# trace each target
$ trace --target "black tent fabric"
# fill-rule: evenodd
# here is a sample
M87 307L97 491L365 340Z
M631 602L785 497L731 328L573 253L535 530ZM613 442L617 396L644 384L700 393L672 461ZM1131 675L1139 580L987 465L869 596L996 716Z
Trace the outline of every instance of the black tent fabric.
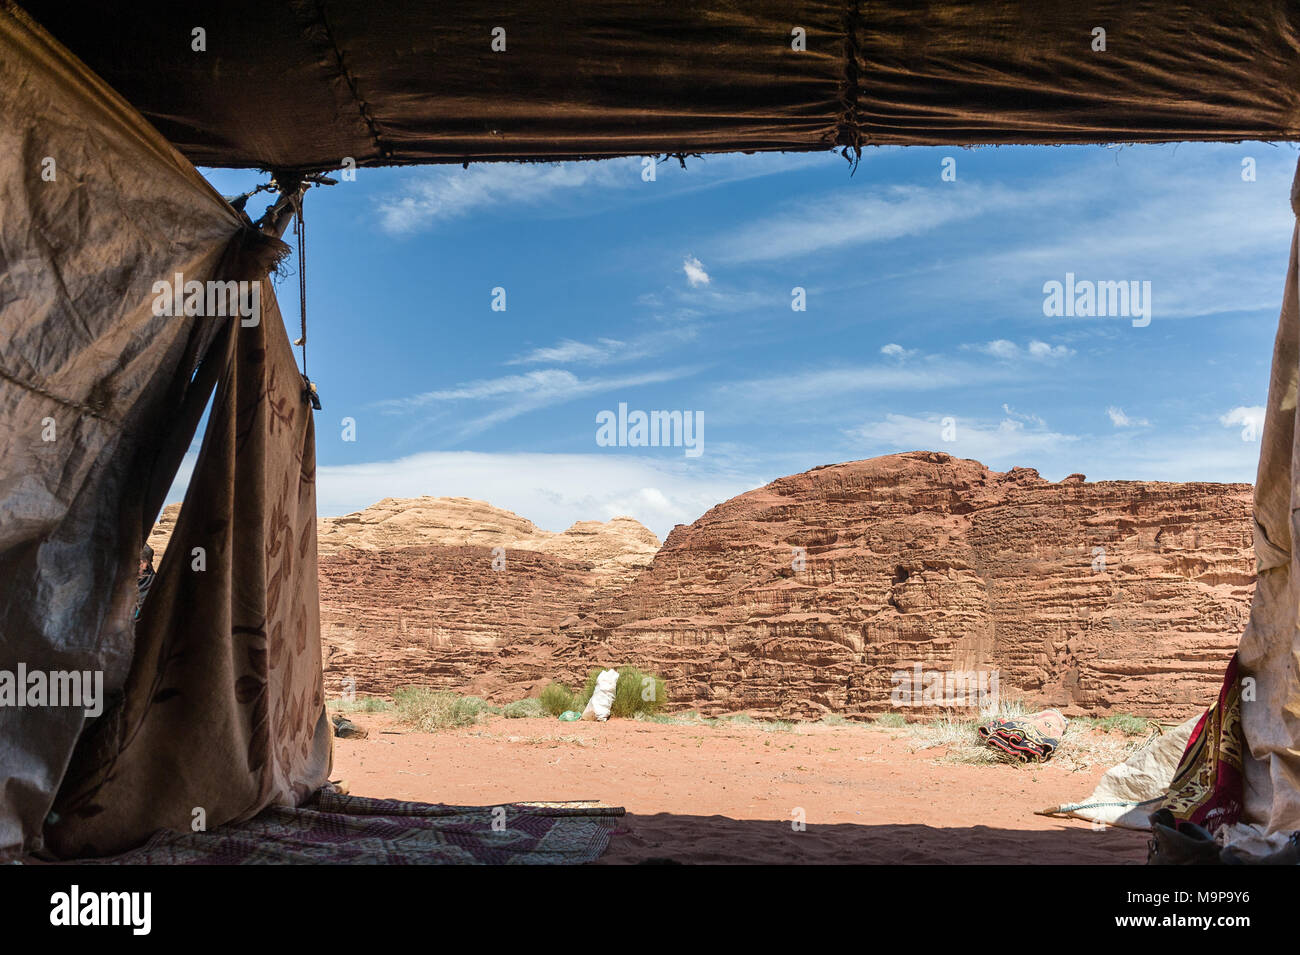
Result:
M28 0L27 11L130 102L196 165L308 171L375 165L750 150L805 150L885 144L1059 143L1300 138L1300 6L1285 0L1259 0L1250 4L1122 2L1093 0L878 2L859 0L718 0L659 4L606 0L440 4L311 0L137 0L128 9L55 0Z

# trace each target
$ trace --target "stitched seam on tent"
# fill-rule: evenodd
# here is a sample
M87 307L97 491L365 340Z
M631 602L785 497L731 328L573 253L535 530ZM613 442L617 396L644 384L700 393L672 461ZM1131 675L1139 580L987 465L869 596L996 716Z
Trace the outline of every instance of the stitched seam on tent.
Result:
M344 79L377 150L382 158L392 158L392 149L384 143L368 104L360 94L355 77L348 69L345 63L343 54L335 40L326 17L323 3L318 0L311 5L316 12L319 23L330 49L334 54L339 75Z
M99 411L79 402L59 396L39 386L20 379L0 367L0 378L6 381L56 403L100 420L120 427L120 423L106 416Z
M860 93L860 72L858 67L859 51L858 29L861 22L860 0L852 0L851 6L845 15L845 54L844 71L840 94L840 113L837 132L836 145L845 147L846 151L851 148L854 152L854 166L860 158L862 147L865 138L859 124L858 113Z

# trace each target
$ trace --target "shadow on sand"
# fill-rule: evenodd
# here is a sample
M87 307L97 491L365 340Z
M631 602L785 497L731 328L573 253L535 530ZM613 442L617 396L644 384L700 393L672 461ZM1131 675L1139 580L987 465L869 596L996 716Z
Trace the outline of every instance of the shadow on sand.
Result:
M795 832L788 821L738 820L722 816L640 815L628 814L611 838L610 847L596 864L635 864L647 862L758 864L1141 864L1145 863L1147 833L1118 829L1093 830L1085 824L1063 822L1050 829L1020 830L982 826L945 828L906 824L861 825L855 824L817 825L810 821L805 831Z

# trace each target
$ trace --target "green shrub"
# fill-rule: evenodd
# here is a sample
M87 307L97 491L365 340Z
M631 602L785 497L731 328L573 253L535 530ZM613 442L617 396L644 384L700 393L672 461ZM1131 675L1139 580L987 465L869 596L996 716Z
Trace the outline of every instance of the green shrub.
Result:
M619 676L611 709L611 717L629 718L639 714L651 715L659 711L667 702L666 682L662 679L646 673L633 666L618 667ZM602 669L592 669L582 691L576 697L572 709L581 710L585 708L595 690L596 680ZM652 698L644 699L647 695Z
M875 725L884 727L895 728L899 728L907 726L908 722L902 713L892 712L885 712L875 717L873 721Z
M393 704L381 698L373 696L365 696L351 700L341 699L333 700L328 703L328 708L333 711L343 713L365 712L363 713L383 712L393 709Z
M536 718L548 715L548 711L540 699L530 697L515 701L505 706L502 712L506 718Z
M395 708L400 719L422 731L429 732L474 724L485 711L492 710L480 697L463 696L447 691L438 691L424 686L407 686L393 692Z
M1111 716L1087 719L1081 721L1103 731L1109 731L1116 730L1127 736L1143 736L1150 732L1152 727L1152 721L1147 718L1128 714L1119 714Z
M545 713L556 717L568 710L579 709L572 690L557 682L551 682L539 695L538 702Z

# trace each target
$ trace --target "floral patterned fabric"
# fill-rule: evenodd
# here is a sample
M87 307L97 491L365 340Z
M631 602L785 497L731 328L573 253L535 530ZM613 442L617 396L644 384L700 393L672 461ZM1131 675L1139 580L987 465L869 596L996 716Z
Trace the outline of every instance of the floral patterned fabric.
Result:
M1241 718L1242 690L1238 657L1234 655L1228 666L1218 699L1201 717L1193 729L1161 807L1170 811L1176 820L1195 823L1211 832L1239 821L1243 807L1243 761L1244 743Z
M314 422L271 285L261 280L262 320L250 328L232 320L223 331L227 360L196 466L172 537L140 616L135 649L123 697L82 735L46 830L47 845L62 858L106 855L138 846L160 827L187 832L200 820L207 829L252 818L267 807L301 805L328 781L333 735L324 709L316 565Z

